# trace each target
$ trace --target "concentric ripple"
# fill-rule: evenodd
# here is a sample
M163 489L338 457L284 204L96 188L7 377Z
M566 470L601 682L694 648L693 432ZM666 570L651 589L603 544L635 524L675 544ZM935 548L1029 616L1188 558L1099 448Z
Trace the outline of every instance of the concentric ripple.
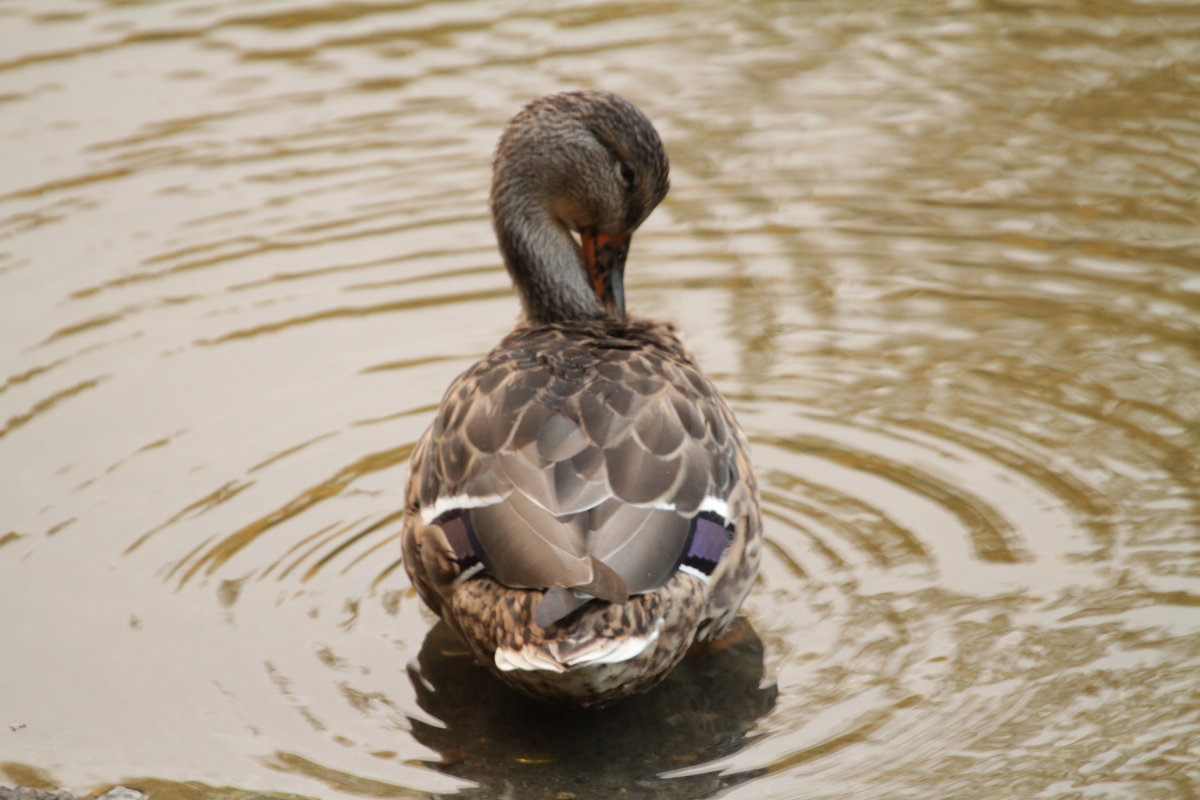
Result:
M0 197L0 674L0 781L90 790L121 782L159 796L809 798L1183 798L1199 792L1200 582L1200 297L1195 208L1200 185L1200 18L1189 3L824 3L492 4L41 0L0 8L7 44L0 61L0 136L6 158ZM421 607L399 567L406 462L447 383L512 327L518 308L496 254L486 210L490 154L504 121L532 96L579 85L626 92L654 119L671 153L673 192L635 239L627 279L632 310L673 320L735 407L753 445L767 526L765 565L736 636L692 657L655 693L596 713L535 707L496 684Z

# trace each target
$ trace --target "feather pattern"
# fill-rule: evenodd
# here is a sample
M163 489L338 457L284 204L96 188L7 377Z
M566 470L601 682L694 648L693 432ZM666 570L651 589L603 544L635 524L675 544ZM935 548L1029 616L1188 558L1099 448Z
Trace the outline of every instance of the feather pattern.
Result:
M508 586L579 588L590 581L589 554L612 566L634 593L657 588L675 565L688 530L688 522L706 498L728 498L733 484L749 473L737 456L746 448L725 421L733 416L715 389L692 368L692 359L668 325L649 322L593 322L526 328L506 338L490 355L458 379L448 391L420 455L425 473L439 479L423 481L417 503L432 508L444 497L497 498L496 502L470 511L484 550L493 555L489 567L494 578ZM481 449L472 419L490 420L496 430L512 431L502 442L497 434ZM696 410L707 423L689 430L674 410L677 404ZM531 387L518 408L506 403L517 386Z
M729 407L667 323L625 318L621 279L605 282L622 269L628 234L666 193L666 158L650 123L624 99L603 93L568 93L538 100L514 119L497 153L492 207L503 254L525 304L527 321L449 386L431 426L416 447L410 465L404 544L405 566L423 600L444 618L499 676L537 697L586 704L605 702L657 683L697 638L717 636L730 624L755 575L762 529L747 444ZM613 186L627 172L605 166L605 160L633 164L641 179ZM573 227L596 239L581 250L565 230ZM573 174L539 183L537 176L569 168ZM574 269L591 278L586 290L576 283ZM514 170L510 163L535 157L542 160ZM616 259L599 266L588 257ZM595 291L594 305L582 292Z

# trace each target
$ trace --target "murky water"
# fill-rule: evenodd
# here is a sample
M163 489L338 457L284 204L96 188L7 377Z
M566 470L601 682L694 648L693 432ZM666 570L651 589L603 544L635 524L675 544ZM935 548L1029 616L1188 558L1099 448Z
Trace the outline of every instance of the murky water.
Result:
M81 792L120 781L179 799L284 791L306 796L881 798L1182 798L1200 795L1200 36L1200 14L1191 2L945 2L345 3L208 0L9 0L0 14L0 783L66 786ZM673 192L635 239L628 278L631 309L677 320L710 374L728 393L752 439L768 517L766 562L736 645L692 658L658 692L596 714L544 710L496 686L419 606L397 561L405 461L447 382L510 329L518 309L495 251L485 209L490 154L504 121L532 96L579 85L626 92L657 122L673 161Z

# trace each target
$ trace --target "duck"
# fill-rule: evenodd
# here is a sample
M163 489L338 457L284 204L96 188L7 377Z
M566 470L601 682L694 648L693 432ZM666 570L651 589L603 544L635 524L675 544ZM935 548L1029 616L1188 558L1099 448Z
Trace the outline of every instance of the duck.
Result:
M717 641L730 629L759 569L762 529L757 487L746 438L726 400L702 371L672 324L626 314L624 272L632 235L669 192L669 163L661 139L647 115L618 93L579 89L545 96L519 110L502 134L493 161L490 209L501 256L522 303L522 319L493 350L450 383L428 430L416 443L410 460L402 535L403 563L416 593L500 680L539 700L575 706L602 706L657 685L700 642Z

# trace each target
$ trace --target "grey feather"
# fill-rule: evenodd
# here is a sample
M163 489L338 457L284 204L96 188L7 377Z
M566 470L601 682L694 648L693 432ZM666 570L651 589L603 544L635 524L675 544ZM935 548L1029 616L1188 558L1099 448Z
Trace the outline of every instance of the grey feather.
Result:
M433 423L412 452L403 538L404 565L419 593L502 678L535 694L580 702L601 702L654 685L698 637L712 637L727 628L754 578L760 554L761 522L746 443L728 407L667 323L624 318L622 279L624 249L597 255L600 241L619 248L667 193L667 158L651 122L625 99L605 92L568 92L536 100L513 119L497 150L491 198L494 224L503 258L521 296L526 321L447 389ZM696 514L709 497L728 510L730 539L723 549L701 542L717 562L701 576L676 569L685 552ZM555 663L566 673L585 669L587 677L554 682ZM485 569L462 581L471 554L482 560ZM438 524L429 517L457 511ZM587 254L570 234L579 232Z

